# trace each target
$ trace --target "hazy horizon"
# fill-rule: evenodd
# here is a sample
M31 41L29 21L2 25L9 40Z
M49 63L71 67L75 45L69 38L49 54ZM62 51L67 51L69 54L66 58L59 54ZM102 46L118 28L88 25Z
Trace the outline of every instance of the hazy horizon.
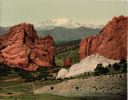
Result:
M115 16L125 15L126 16L128 15L127 12L127 4L128 4L127 0L0 0L0 16L1 14L0 22L0 26L8 26L13 25L24 22L31 23L37 25L42 22L45 21L53 19L62 18L67 18L79 23L92 24L97 25L101 25L105 24Z

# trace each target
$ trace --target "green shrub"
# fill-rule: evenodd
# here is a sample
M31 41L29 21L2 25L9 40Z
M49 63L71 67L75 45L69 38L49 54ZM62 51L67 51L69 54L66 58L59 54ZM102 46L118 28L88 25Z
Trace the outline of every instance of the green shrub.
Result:
M94 71L94 75L96 76L101 75L112 74L116 74L127 73L127 61L125 59L121 59L119 63L115 63L111 65L110 63L109 65L105 67L106 66L102 66L102 64L98 64Z
M23 69L17 68L15 68L15 71L17 74L18 75L22 78L25 79L26 82L29 82L35 80L35 79L32 74L32 73L27 71Z
M113 66L112 66L115 71L121 70L120 69L120 65L118 63L114 63Z
M0 65L0 76L9 76L7 75L11 74L12 70L12 68L11 70L8 66L1 64Z
M94 71L94 75L97 76L102 75L106 75L108 72L108 68L107 67L103 67L102 64L98 64Z

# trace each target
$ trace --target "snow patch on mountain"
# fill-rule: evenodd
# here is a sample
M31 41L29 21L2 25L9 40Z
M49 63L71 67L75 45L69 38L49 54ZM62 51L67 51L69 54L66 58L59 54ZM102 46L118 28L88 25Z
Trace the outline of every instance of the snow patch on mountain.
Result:
M41 29L39 28L48 29L52 29L56 27L72 28L77 28L83 26L84 27L97 29L95 28L101 28L104 26L102 25L98 25L88 24L84 24L72 21L71 19L65 18L58 18L56 19L55 19L44 21L40 23L37 25L36 24L36 28Z
M46 21L41 22L38 26L37 24L37 27L42 28L48 29L52 29L56 27L60 27L71 28L77 28L81 26L81 24L73 22L73 21L67 18L57 18L59 19L54 19Z
M88 24L83 24L82 26L86 27L87 28L97 29L101 29L105 26L104 25L100 25Z
M105 57L98 54L95 54L91 55L87 57L80 61L80 63L75 64L70 67L69 71L68 70L66 71L65 70L67 69L61 69L58 73L57 77L55 78L64 78L74 76L81 74L85 72L94 71L95 67L96 69L97 64L103 63L101 64L104 66L106 66L110 64L118 63L119 61L120 60L115 60L109 59ZM67 71L68 71L68 74L67 72Z

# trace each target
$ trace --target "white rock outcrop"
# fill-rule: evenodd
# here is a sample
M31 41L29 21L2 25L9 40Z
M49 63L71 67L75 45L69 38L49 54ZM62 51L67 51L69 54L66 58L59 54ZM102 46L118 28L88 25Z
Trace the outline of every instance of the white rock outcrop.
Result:
M62 68L59 72L56 78L58 79L59 78L63 78L61 79L66 78L64 77L68 74L68 70L64 68Z
M104 66L106 66L110 64L118 63L119 61L120 60L115 60L109 59L105 57L98 54L94 54L92 55L91 55L87 57L80 61L80 63L75 64L70 67L69 71L65 69L61 69L58 73L57 77L55 78L64 78L74 76L81 74L85 72L94 71L95 67L96 69L97 64L103 63L101 64Z

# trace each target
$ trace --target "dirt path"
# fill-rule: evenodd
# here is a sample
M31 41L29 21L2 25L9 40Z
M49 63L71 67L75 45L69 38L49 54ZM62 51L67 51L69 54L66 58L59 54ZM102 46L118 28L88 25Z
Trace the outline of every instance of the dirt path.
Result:
M8 94L0 93L0 96L6 97L9 96L15 96L23 94L21 93L16 93Z
M21 79L20 77L12 77L14 78L0 80L0 82L8 82L17 81Z

